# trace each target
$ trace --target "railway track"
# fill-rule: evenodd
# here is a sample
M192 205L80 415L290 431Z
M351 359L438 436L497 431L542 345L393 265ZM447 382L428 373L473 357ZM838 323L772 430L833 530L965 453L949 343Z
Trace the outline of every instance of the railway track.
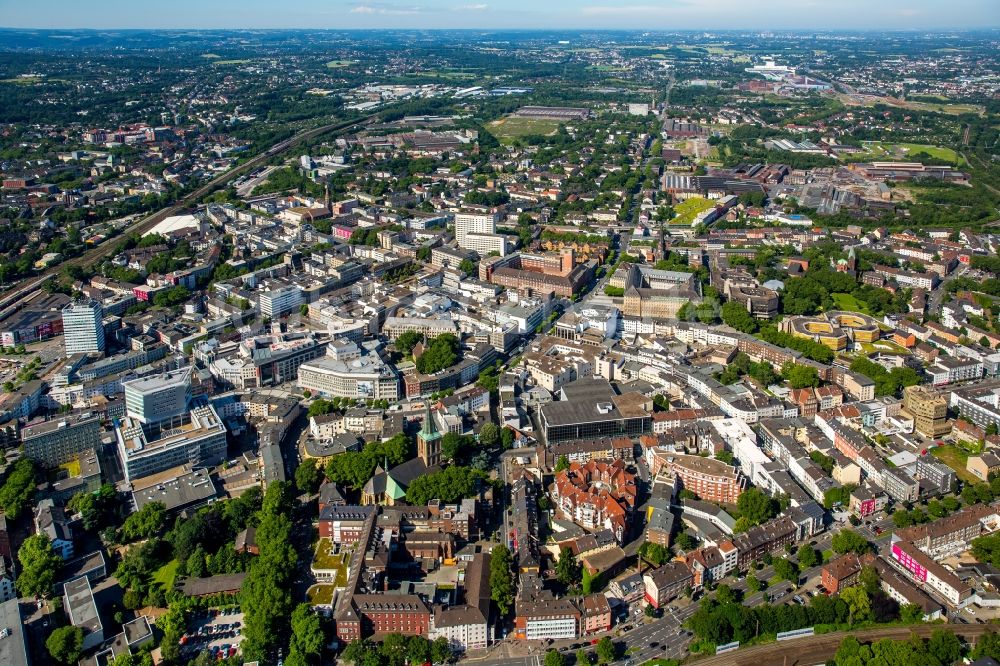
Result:
M936 629L948 629L968 643L973 643L981 636L987 633L996 633L998 627L990 625L931 624L877 628L854 632L837 632L754 646L720 655L697 659L692 662L698 666L811 666L824 663L834 655L843 639L851 635L862 642L871 642L883 639L904 640L914 634L927 639Z
M297 144L330 132L340 132L369 124L376 119L377 113L358 120L334 123L303 131L271 147L259 155L236 167L212 179L175 203L130 225L123 230L121 235L137 233L142 234L167 218L192 206L205 196L234 180L242 174L253 170ZM24 280L9 289L0 298L0 321L6 319L32 300L39 292L42 285L65 266L90 266L111 255L116 244L117 235L89 249L79 256L68 259L36 276Z

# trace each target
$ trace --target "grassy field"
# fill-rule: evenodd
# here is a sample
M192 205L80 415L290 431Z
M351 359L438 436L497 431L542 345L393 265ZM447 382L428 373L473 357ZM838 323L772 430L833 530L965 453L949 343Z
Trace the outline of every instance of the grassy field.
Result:
M229 60L213 60L212 63L213 66L219 66L236 65L249 63L251 61L248 59L231 59Z
M983 115L984 111L982 106L971 104L949 103L907 102L905 106L910 109L922 111L937 112L952 115L972 114Z
M353 61L345 60L334 60L326 63L326 67L331 68L343 68L348 67L354 64Z
M854 312L865 314L870 314L866 304L859 301L851 294L838 292L830 294L835 303L838 310Z
M930 449L931 454L953 469L958 477L963 481L971 483L975 483L979 481L973 474L966 469L967 460L969 456L968 452L956 446L950 445L946 446L940 446Z
M677 225L690 226L698 214L714 207L716 203L710 200L698 197L692 197L681 202L674 207L676 215L670 222L671 225Z
M153 581L161 585L166 590L172 590L179 562L178 560L174 559L169 562L158 569L153 576Z
M907 161L912 154L923 152L928 154L935 158L954 163L964 163L960 155L954 150L949 148L924 144L898 143L863 142L864 152L851 155L851 159L869 159L879 161L889 161L898 160Z
M67 79L53 78L49 78L41 76L28 76L24 77L19 77L3 79L0 79L0 83L28 86L50 83L67 83Z
M486 128L495 138L503 144L509 145L519 138L531 135L539 135L548 136L554 134L561 124L557 121L546 119L507 117L488 124Z
M220 55L213 53L206 53L201 55L201 57L208 59L220 59L221 57Z

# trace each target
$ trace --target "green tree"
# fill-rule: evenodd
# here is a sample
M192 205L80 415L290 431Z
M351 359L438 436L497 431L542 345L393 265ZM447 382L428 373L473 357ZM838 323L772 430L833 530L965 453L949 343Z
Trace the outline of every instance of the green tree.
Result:
M900 608L900 618L902 622L910 624L922 622L924 614L922 607L916 604L903 604Z
M565 585L570 586L576 585L580 582L582 573L581 567L571 549L567 547L563 547L560 552L559 558L555 568L557 580Z
M431 658L434 663L443 664L451 661L453 655L447 638L443 637L437 637L431 644Z
M415 346L423 340L422 334L416 331L408 330L398 336L394 343L396 349L405 355L409 355Z
M544 666L566 666L565 658L557 650L551 649L547 651L544 660Z
M765 588L762 583L756 576L752 574L748 574L746 578L747 587L753 592L758 592Z
M389 666L404 666L408 650L408 641L406 637L398 633L390 633L383 638L382 643L379 649L379 653L385 663Z
M856 622L863 622L869 618L871 611L871 605L869 596L861 586L853 586L844 589L840 593L840 599L847 604L849 611L849 618L848 623L852 625Z
M671 557L669 549L657 543L647 541L642 544L639 549L639 555L648 562L655 566L660 566L668 561Z
M964 650L960 641L953 632L942 629L936 629L927 641L927 652L941 664L955 664L962 656Z
M816 368L809 366L788 362L783 365L781 374L789 383L793 389L811 388L819 386L820 381Z
M490 571L490 579L491 599L496 603L501 616L507 616L514 604L513 565L512 553L506 545L500 544L491 550Z
M599 664L608 664L614 662L617 656L615 646L612 641L608 636L603 636L598 642L596 646L596 652Z
M448 460L455 461L463 460L466 454L472 448L473 442L471 437L457 434L452 432L448 432L441 438L441 452L444 458Z
M804 569L808 569L818 564L818 555L815 549L807 544L803 544L798 550L797 555L797 559L800 566Z
M461 261L459 265L459 269L467 275L472 275L476 274L476 264L472 261L467 258Z
M870 549L870 544L863 537L853 530L847 529L843 529L833 536L831 543L831 547L833 551L839 554L849 553L862 554L867 553Z
M418 371L424 374L432 374L452 366L459 361L459 339L453 334L446 333L436 337L430 341L415 363Z
M310 418L320 416L332 413L335 409L334 403L328 400L321 398L316 398L310 405L308 411L308 415Z
M864 565L860 572L858 582L872 598L877 593L881 586L881 581L877 570L872 565Z
M986 657L990 657L994 659L1000 660L1000 634L990 632L980 636L969 657L974 661Z
M130 515L123 524L121 530L122 539L126 542L149 538L158 534L164 525L166 514L166 509L164 503L155 501L144 505L139 511Z
M323 480L321 471L317 463L316 459L310 458L301 461L295 472L295 480L296 486L300 491L311 494L315 493L318 489Z
M36 489L36 471L33 463L28 457L21 457L13 466L0 489L0 508L9 520L15 520L30 503Z
M490 421L482 425L479 435L479 439L480 443L484 448L491 449L497 446L500 442L500 430L498 426Z
M578 649L575 655L576 659L576 664L579 666L587 666L591 663L589 655L583 648Z
M186 560L186 570L190 576L200 578L207 576L206 554L204 549L200 543Z
M438 499L447 503L453 503L477 495L482 485L488 482L488 476L482 471L472 468L456 466L450 466L439 472L419 477L413 481L406 491L406 499L408 503L417 506L426 506L431 499Z
M733 301L728 301L721 308L721 316L724 323L733 328L744 333L755 333L758 327L758 323L745 307Z
M784 558L778 558L773 564L775 574L780 578L797 584L799 573L798 567L792 562Z
M563 471L569 469L570 463L567 456L561 455L558 459L555 466L554 470L556 474Z
M429 641L421 636L411 636L408 641L407 646L407 659L412 664L422 664L431 658L431 645Z
M772 498L756 487L751 487L739 495L737 506L739 517L744 518L752 525L761 525L777 515L779 508L778 503Z
M297 650L310 662L320 657L326 641L326 637L320 617L314 612L309 604L298 604L292 614L291 621L292 636L291 648Z
M16 579L15 583L17 590L22 597L47 597L51 594L56 575L63 561L55 551L46 535L40 533L29 536L22 544L18 552L18 560L21 565L21 569Z
M284 482L272 482L267 489L258 515L257 540L259 552L245 578L240 592L241 604L244 609L243 646L245 656L250 660L263 658L272 653L278 640L285 635L293 609L291 593L291 579L296 569L296 552L291 539L292 526L289 517L294 501L289 484Z
M76 664L81 654L83 645L83 632L81 628L74 626L64 626L56 629L50 634L45 643L48 652L56 662L64 664Z
M716 589L715 596L716 600L721 604L730 604L738 602L738 596L734 590L728 585L724 584L720 584Z
M154 666L152 657L149 652L141 652L136 654L128 653L123 653L108 662L108 666Z
M675 544L677 548L683 551L693 550L697 544L696 540L686 531L680 531L675 540Z

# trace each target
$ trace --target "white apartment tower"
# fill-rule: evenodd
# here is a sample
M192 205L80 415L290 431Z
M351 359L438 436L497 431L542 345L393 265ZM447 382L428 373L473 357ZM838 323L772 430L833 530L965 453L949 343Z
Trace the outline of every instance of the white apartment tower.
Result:
M496 225L498 221L498 214L493 212L463 211L455 214L455 230L456 242L460 248L474 251L483 256L496 252L501 256L507 256L507 243L505 237L496 233Z
M99 302L92 300L70 303L62 311L62 316L65 352L67 356L80 353L103 353L105 349L105 338L103 324L103 308Z

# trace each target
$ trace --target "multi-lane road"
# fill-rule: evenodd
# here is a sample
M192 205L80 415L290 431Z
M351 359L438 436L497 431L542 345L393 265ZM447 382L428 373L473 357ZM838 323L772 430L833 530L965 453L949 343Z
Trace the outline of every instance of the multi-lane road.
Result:
M276 156L303 142L331 132L340 132L371 123L377 116L373 114L357 120L333 123L302 131L272 146L267 150L236 167L214 178L172 205L129 225L122 233L143 233L165 219L194 205L205 196L226 185L238 177L263 165ZM112 253L117 243L115 238L111 238L75 257L71 258L54 267L47 269L37 276L19 282L0 297L0 320L4 319L26 303L39 289L44 282L60 271L63 266L93 266Z

